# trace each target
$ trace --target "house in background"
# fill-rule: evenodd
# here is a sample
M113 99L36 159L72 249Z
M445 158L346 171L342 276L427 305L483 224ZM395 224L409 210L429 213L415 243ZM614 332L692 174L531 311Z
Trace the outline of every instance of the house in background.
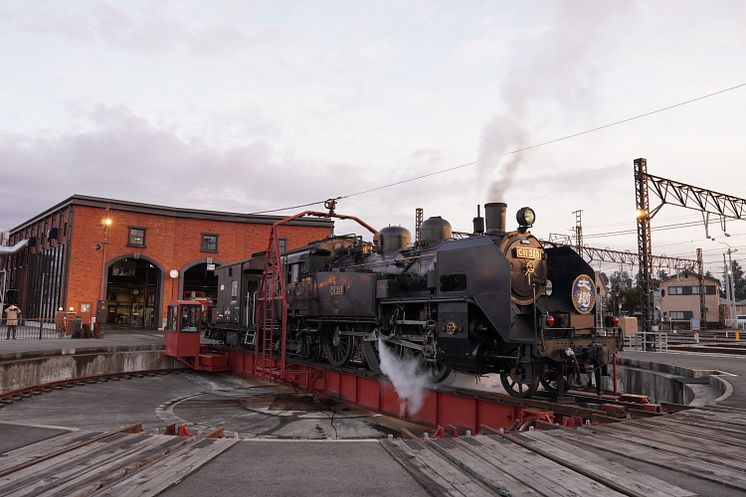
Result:
M671 323L674 328L689 328L692 319L700 319L700 284L698 275L691 273L684 274L663 279L660 283L660 297L661 319L663 323ZM720 281L716 278L704 276L704 282L705 306L707 327L721 327L720 302Z

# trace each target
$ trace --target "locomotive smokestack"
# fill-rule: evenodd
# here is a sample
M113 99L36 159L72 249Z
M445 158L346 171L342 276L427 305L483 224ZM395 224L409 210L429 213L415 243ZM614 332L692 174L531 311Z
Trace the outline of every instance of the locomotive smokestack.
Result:
M506 225L506 214L507 204L500 202L485 203L485 215L486 233L491 234L504 234Z
M481 215L480 211L480 207L481 206L477 205L477 216L473 220L473 233L480 234L484 233L485 228L484 219Z

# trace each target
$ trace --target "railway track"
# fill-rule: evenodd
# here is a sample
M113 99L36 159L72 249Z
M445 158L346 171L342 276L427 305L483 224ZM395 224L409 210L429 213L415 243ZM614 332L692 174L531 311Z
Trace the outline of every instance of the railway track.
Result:
M141 423L108 432L76 431L57 436L4 453L0 463L0 496L23 496L30 495L51 497L126 496L154 496L178 482L199 467L236 443L237 439L223 439L221 429L202 436L153 435L143 432Z
M100 383L138 378L161 376L175 374L187 371L187 370L181 368L177 369L147 370L137 372L133 372L106 374L69 379L31 386L2 393L0 393L0 408L18 401L45 393L74 387L80 385Z

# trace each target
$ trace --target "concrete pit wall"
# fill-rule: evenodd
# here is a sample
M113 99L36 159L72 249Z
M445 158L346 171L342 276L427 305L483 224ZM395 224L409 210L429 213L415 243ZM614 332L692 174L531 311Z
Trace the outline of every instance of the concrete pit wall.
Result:
M159 345L147 346L71 349L36 352L28 352L0 355L0 394L28 387L60 381L100 375L180 368L183 367L172 358L162 355L163 347Z
M718 402L727 398L733 390L729 382L719 375L720 371L691 369L644 361L638 361L626 359L619 359L617 370L617 387L620 393L647 395L654 403L672 403L697 406ZM610 378L605 378L606 383L603 388L611 390L612 386Z

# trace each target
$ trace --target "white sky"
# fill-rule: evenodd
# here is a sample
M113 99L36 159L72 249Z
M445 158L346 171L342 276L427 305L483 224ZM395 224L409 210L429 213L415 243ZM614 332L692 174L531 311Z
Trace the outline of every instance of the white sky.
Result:
M527 204L537 211L536 235L570 231L580 208L588 245L635 251L636 235L594 238L590 234L634 228L633 159L646 156L651 174L746 198L746 87L633 122L525 152L517 156L515 179L501 198L490 198L490 187L509 163L501 153L577 132L746 82L746 3L686 1L629 2L567 1L345 1L13 2L0 0L0 199L0 226L11 228L74 193L177 206L244 212L253 212L345 195L480 159L480 164L342 201L337 211L359 216L379 228L391 223L413 228L415 207L450 220L456 230L469 230L476 204L500 199L509 203L509 223L516 209ZM724 242L738 249L736 259L746 257L746 222L728 222L728 239L715 224L711 229L718 241L706 240L703 227L653 233L654 253L694 258L695 247L703 247L708 268L720 275ZM701 219L700 213L666 206L654 220L653 226Z

